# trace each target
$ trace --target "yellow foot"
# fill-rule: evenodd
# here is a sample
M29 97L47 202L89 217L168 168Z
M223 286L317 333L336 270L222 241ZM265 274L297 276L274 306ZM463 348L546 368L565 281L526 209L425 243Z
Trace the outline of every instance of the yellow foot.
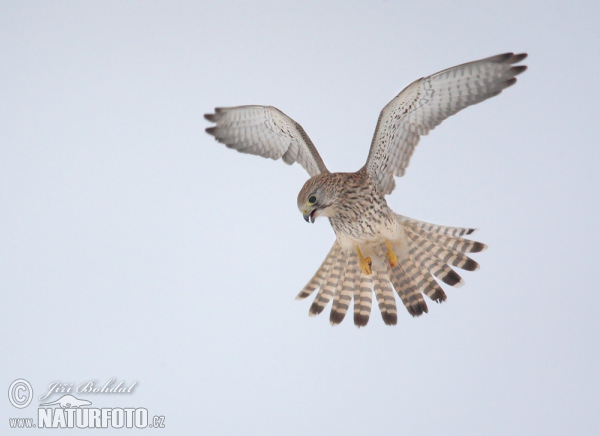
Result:
M396 255L392 249L390 242L386 239L387 251L386 256L388 259L391 268L397 267L398 263L398 259Z
M366 275L370 275L372 271L371 266L372 262L370 257L365 258L363 257L359 247L358 244L356 247L357 253L359 260L359 266L362 272L366 274Z

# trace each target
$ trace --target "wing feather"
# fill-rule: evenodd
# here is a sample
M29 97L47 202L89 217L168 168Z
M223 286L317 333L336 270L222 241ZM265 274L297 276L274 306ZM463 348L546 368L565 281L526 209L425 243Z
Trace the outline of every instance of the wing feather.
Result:
M515 76L526 70L527 66L512 66L525 58L526 54L507 53L453 67L413 82L384 107L380 114L365 167L368 174L383 194L390 194L395 186L394 176L403 176L421 135L426 135L448 117L471 105L476 104L497 95L503 90L516 82Z
M237 151L257 155L276 160L281 158L287 164L299 163L308 173L311 177L328 171L314 145L300 124L296 122L279 110L270 106L237 106L239 107L216 108L214 113L203 115L208 121L215 122L214 126L206 128L206 132L214 136L216 140Z

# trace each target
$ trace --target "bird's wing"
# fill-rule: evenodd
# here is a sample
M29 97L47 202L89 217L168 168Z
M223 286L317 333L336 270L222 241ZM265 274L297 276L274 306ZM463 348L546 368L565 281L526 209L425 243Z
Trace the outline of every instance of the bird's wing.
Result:
M214 136L216 140L240 152L258 155L266 158L277 159L282 158L285 163L290 164L297 162L312 176L328 171L313 143L300 125L278 109L270 106L237 106L239 107L216 108L215 113L204 115L207 120L214 122L214 126L206 128L206 132Z
M395 186L394 176L403 176L421 135L426 135L448 117L467 107L497 95L503 90L516 82L515 76L526 70L527 66L512 66L525 58L527 54L507 53L453 67L413 82L384 107L380 114L365 167L369 176L384 194L390 194Z

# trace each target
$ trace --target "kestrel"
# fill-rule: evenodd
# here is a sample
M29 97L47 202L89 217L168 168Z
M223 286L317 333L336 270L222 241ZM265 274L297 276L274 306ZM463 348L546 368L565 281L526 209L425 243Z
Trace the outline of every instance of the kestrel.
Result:
M388 326L397 324L395 291L411 315L418 316L428 311L423 295L439 303L446 300L446 294L435 279L455 287L463 284L462 279L449 265L469 271L477 270L480 266L465 254L479 252L486 248L484 244L463 238L475 229L440 226L420 221L397 214L388 207L385 197L395 189L394 176L403 176L421 135L426 135L448 117L467 107L493 97L516 82L516 76L526 70L526 65L512 66L526 58L527 54L507 53L453 67L415 81L398 94L380 113L366 163L361 169L353 173L332 173L328 171L317 150L301 126L278 109L270 106L244 106L215 109L215 113L204 116L215 125L206 129L216 140L237 151L282 160L288 164L299 163L311 176L298 194L297 205L305 220L312 223L319 216L328 218L337 238L319 269L296 298L301 300L318 291L308 313L312 316L320 314L332 299L330 321L333 326L342 322L354 299L354 324L364 327L370 318L373 290L383 319Z

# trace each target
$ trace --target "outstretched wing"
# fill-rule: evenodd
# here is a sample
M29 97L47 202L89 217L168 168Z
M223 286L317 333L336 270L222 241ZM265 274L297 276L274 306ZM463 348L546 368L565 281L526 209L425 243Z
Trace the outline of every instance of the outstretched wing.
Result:
M503 90L516 82L515 76L526 70L527 66L516 66L512 65L526 58L527 54L504 53L500 55L460 65L417 80L406 88L384 107L380 114L365 168L370 177L384 194L390 194L395 186L394 176L403 176L421 135L426 135L448 117L467 107L497 95Z
M216 140L240 152L258 155L266 158L277 159L282 158L285 163L290 164L297 162L308 172L311 177L328 171L314 145L300 124L296 122L279 110L270 106L238 106L240 107L216 108L215 113L203 115L208 120L214 122L215 126L206 128L206 132L214 136Z

